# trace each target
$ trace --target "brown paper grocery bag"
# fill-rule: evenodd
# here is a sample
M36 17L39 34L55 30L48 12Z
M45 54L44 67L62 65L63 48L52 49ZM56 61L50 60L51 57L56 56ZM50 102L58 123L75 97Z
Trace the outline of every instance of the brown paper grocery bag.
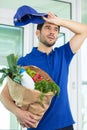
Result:
M17 106L24 110L26 110L33 113L34 114L38 115L40 117L38 123L33 126L35 128L36 128L39 122L44 114L48 108L51 102L51 100L54 94L52 93L54 92L50 92L46 93L44 97L43 96L42 105L40 100L41 92L37 90L34 90L26 88L23 86L15 82L9 77L7 79L9 92L11 97L15 102Z

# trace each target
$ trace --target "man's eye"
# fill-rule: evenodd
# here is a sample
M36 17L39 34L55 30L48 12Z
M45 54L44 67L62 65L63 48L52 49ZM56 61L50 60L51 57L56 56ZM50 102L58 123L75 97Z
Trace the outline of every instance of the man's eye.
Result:
M55 31L58 31L58 29L55 29Z
M48 26L46 26L46 29L50 29L50 27Z
M58 28L55 28L55 31L58 31Z

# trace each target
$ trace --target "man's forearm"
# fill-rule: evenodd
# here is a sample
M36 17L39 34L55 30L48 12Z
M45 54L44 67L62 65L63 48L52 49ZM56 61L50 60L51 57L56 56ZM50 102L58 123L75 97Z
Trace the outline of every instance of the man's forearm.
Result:
M77 34L80 34L85 33L87 36L87 25L85 24L84 24L71 20L60 19L60 26L64 27L68 29ZM59 18L58 19L59 21ZM59 22L58 21L58 23L59 23Z
M72 20L63 19L55 16L54 14L50 13L48 13L48 18L44 17L43 18L45 21L50 23L55 24L59 26L64 27L68 29L76 34L83 34L87 36L87 25L85 24L80 23Z
M13 100L11 98L9 94L7 86L5 86L0 95L0 100L5 107L11 112L16 115L17 110L19 109L15 104Z

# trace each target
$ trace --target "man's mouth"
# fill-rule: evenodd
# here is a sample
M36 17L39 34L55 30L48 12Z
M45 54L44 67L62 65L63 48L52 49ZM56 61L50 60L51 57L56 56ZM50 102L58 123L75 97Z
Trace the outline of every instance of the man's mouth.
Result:
M48 36L48 37L50 40L54 40L56 38L53 36Z

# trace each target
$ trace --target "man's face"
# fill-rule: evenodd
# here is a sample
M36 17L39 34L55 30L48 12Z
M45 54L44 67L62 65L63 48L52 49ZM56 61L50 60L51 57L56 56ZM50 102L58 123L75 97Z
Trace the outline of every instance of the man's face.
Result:
M58 26L57 25L51 24L46 22L46 24L45 22L40 32L38 37L40 42L46 46L49 47L53 46L57 40L58 36Z

